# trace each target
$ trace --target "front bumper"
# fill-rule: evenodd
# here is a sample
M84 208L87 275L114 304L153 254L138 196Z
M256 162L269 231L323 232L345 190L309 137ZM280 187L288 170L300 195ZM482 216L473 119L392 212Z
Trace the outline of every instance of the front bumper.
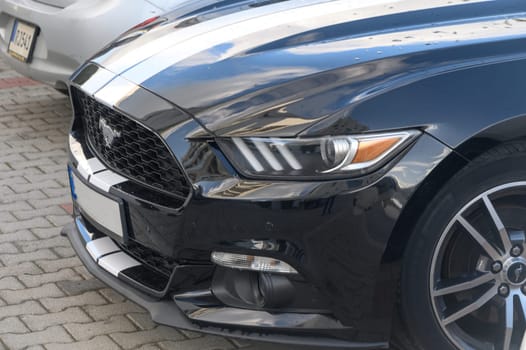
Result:
M204 332L210 334L253 340L273 342L285 344L331 347L366 349L388 348L388 344L384 342L370 343L361 343L309 335L299 335L295 336L286 334L272 333L272 329L266 329L262 327L255 329L243 329L225 328L224 326L193 322L183 313L173 300L160 300L131 287L126 283L116 278L98 265L92 258L85 248L85 242L76 224L72 223L63 228L62 233L69 238L72 246L87 269L97 278L130 300L145 308L150 314L153 321L169 326L192 331ZM260 317L268 319L274 316L262 311L261 315L252 311L250 317L256 318ZM221 316L231 315L232 320L239 320L239 310L232 309L230 313L225 313ZM297 324L298 331L304 325Z

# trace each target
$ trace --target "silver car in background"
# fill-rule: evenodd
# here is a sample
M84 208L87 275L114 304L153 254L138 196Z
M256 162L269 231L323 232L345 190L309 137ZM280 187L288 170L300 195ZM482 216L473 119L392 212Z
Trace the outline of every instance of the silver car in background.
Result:
M116 37L132 27L151 18L158 16L175 6L181 0L0 0L0 51L8 63L18 72L35 80L42 81L60 90L66 90L65 81L79 65Z

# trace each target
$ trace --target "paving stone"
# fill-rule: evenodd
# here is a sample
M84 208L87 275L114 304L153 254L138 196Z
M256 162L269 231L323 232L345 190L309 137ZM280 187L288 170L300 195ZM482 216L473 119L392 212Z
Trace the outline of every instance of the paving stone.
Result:
M53 250L59 257L64 258L72 257L76 257L76 253L75 252L71 246L67 247L66 246L64 247L59 247L53 248Z
M165 341L178 341L184 339L181 333L177 332L175 329L163 326L159 326L156 328L151 330L132 332L134 333L114 333L109 336L125 349L131 349L143 345L156 342Z
M60 233L61 228L55 227L50 227L48 228L32 228L31 230L37 237L41 239L45 239L55 237L59 235Z
M2 278L8 276L18 276L22 274L34 274L39 273L41 272L40 268L33 263L31 262L25 262L20 264L12 266L4 267L0 267L0 278Z
M37 190L34 191L27 192L20 194L15 194L2 196L0 200L1 205L2 204L11 203L15 201L20 201L20 200L24 201L35 200L39 199L42 200L48 200L46 195L41 191ZM29 225L30 228L32 224L31 220L24 225ZM9 232L9 230L1 230L4 232ZM11 232L14 228L10 228ZM42 218L36 218L37 220Z
M8 164L2 163L0 161L0 171L2 172L6 172L11 170L10 166Z
M43 305L47 309L52 312L58 312L70 307L77 306L83 306L87 307L97 305L102 305L106 304L106 300L99 294L95 292L87 292L80 295L64 297L60 298L44 298L40 300Z
M55 157L59 157L62 159L67 159L67 151L64 149L57 149L45 152L38 151L33 146L29 149L24 151L17 152L21 154L26 158L31 160L33 159L46 158ZM50 182L46 182L43 187L49 188L53 188L56 183L51 179ZM35 120L36 115L33 115L32 124Z
M15 317L10 317L4 319L0 321L0 334L15 333L26 333L29 331L27 327L21 322L19 318Z
M71 202L67 203L64 203L60 205L60 208L69 215L72 220L71 216L73 215L73 203Z
M47 350L43 347L45 346L39 345L33 345L35 346L30 346L24 349L27 350Z
M181 329L182 330L179 330L186 338L191 339L202 337L204 336L204 334L199 332L195 332Z
M135 348L135 350L164 350L161 347L156 344L146 344L139 347Z
M0 229L3 233L7 233L20 230L32 228L41 228L50 227L51 223L43 217L37 217L32 219L24 220L19 220L15 222L10 222L2 223Z
M56 283L58 287L62 290L68 295L78 295L90 291L100 290L100 289L105 287L105 285L97 279L93 278L86 280L81 279L81 277L76 274L78 278L66 280L62 280Z
M116 316L107 320L90 323L79 323L65 324L64 326L71 335L77 340L87 340L100 335L105 335L118 332L132 332L136 330L136 328L133 323L123 316Z
M107 336L98 336L92 339L85 341L76 342L73 344L56 344L58 343L50 344L46 344L46 349L49 350L92 350L96 349L101 350L120 350L119 346Z
M158 325L154 322L153 321L148 313L131 313L127 315L128 317L139 329L144 330L149 330L154 328Z
M98 305L86 306L84 309L93 319L98 320L105 320L112 316L119 315L123 315L131 313L135 313L144 312L142 308L136 304L129 301L121 303L102 305Z
M38 150L33 146L28 144L20 147L11 147L5 144L0 146L0 157L12 154L18 154L25 155L26 153L37 154ZM12 116L7 117L0 117L0 121L5 124L9 126L9 119L13 122L22 123L26 123L20 121L18 117ZM26 158L28 157L23 156Z
M38 331L43 330L51 326L60 325L68 323L86 323L91 322L91 318L79 307L72 307L60 312L54 313L48 313L40 315L26 315L21 317L22 321L33 331Z
M8 203L6 204L1 201L0 202L0 212L1 212L7 211L14 212L18 210L31 210L34 208L25 201L23 200L13 203ZM0 185L2 182L2 180L0 180ZM22 177L21 180L25 181ZM10 179L6 180L9 181Z
M60 227L62 227L67 224L73 221L73 220L70 214L64 213L63 208L59 207L60 208L62 212L59 214L46 216L46 219L54 225Z
M22 161L16 160L18 161L11 161L9 162L12 168L16 170L18 170L33 167L37 167L43 169L44 166L49 165L53 165L53 163L50 159L46 158L42 158L33 160L29 160L25 159L22 157L20 157ZM0 130L0 136L3 136L1 135L1 131ZM12 132L12 129L8 131Z
M55 342L61 342L65 343L74 341L71 337L62 327L58 326L53 326L39 332L34 332L26 334L6 334L2 336L2 341L6 344L9 349L20 349L24 348L28 346L44 344Z
M127 299L119 293L114 290L110 288L104 288L99 291L103 296L111 302L114 303L119 303L123 302Z
M36 238L29 230L20 230L22 231L17 231L12 233L8 233L0 234L0 242L4 243L5 242L19 242L33 240Z
M48 180L43 182L37 183L25 183L8 185L17 193L22 193L34 190L37 190L51 188L60 188L64 187L57 182L57 181L50 179ZM34 153L37 154L39 153ZM0 160L1 162L1 157Z
M22 252L30 252L45 248L67 247L70 248L71 246L69 240L65 237L60 236L56 236L51 238L45 239L36 240L21 242L17 245L21 248Z
M42 182L51 179L58 181L63 184L69 183L68 176L66 171L66 167L64 165L64 170L60 172L54 173L45 174L39 169L34 168L36 169L35 170L33 174L24 174L23 176L30 182ZM46 203L42 203L42 207L46 207ZM63 181L66 180L66 182Z
M8 184L9 185L15 183L29 183L33 181L28 180L28 177L33 176L40 176L45 175L40 169L36 168L26 168L28 169L16 170L11 170L6 174L2 174L2 179L4 180L4 184ZM13 195L13 200L25 200L28 198L35 198L30 196L33 192L32 190L30 194L25 194L25 193ZM26 140L21 142L27 142ZM39 191L35 191L37 192L43 193Z
M161 347L166 350L172 349L189 350L200 350L235 349L234 345L224 338L212 336L207 336L202 337L189 340L175 342L171 341L163 341L159 343Z
M10 243L1 243L0 246L0 254L14 254L18 253L18 249L17 248L14 244Z
M7 317L14 316L43 314L47 312L38 302L34 301L28 301L23 303L15 305L9 305L0 307L0 319Z
M35 300L48 297L59 297L65 294L54 284L46 284L39 287L31 288L27 288L23 290L0 290L0 297L9 304L17 304L27 300Z
M76 267L81 266L82 263L80 261L76 256L71 258L58 259L50 260L37 260L36 263L43 271L48 272L55 272L61 269L69 267Z
M68 268L55 272L51 273L31 274L24 274L19 276L20 281L28 287L35 287L40 286L47 283L55 283L60 289L60 283L67 282L73 283L82 279L74 270Z
M16 164L25 163L27 160L22 155L15 153L11 154L5 155L0 156L0 162L7 163L9 164L11 169L17 169L13 164L18 165ZM17 133L16 131L21 129L2 128L4 129L0 129L0 137L8 133Z
M61 204L70 200L70 195L66 194L59 196L51 198L45 198L46 196L47 195L43 194L44 199L28 199L29 203L36 208L43 208L51 206L58 206ZM64 166L64 173L66 172Z
M94 278L94 276L82 265L80 265L80 260L78 260L79 262L79 266L74 267L75 271L80 275L86 280L89 280ZM76 257L75 259L77 259Z
M0 255L0 260L5 266L9 266L18 264L23 262L30 261L40 260L44 259L49 260L53 260L57 258L57 255L52 252L51 250L47 249L42 249L37 251L26 253L6 254Z
M0 222L3 223L12 222L17 221L17 219L12 213L8 212L0 212ZM0 195L3 195L3 191L0 191L1 192Z
M24 286L16 277L11 276L9 277L5 277L0 279L0 290L4 291L5 290L18 290L26 288Z
M59 143L55 143L46 138L39 138L32 141L31 144L40 151L45 151L43 152L59 149L64 149L64 144ZM14 147L18 144L25 144L25 142L10 142ZM32 116L28 115L28 118L32 118Z
M55 188L45 188L41 190L50 198L58 197L62 197L66 195L69 197L70 196L70 192L69 188L66 188L62 186ZM66 171L66 165L65 163L54 167L58 168L59 169L53 171ZM43 171L46 171L46 169L52 170L48 167L42 168Z
M54 215L60 215L64 214L63 209L58 206L53 206L44 208L36 209L31 208L27 210L15 210L10 212L17 218L23 220L36 216L40 216L44 217L48 220L54 224L55 223L49 219Z

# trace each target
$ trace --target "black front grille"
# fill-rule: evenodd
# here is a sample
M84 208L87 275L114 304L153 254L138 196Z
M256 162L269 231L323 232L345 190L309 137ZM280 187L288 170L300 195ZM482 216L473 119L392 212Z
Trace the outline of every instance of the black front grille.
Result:
M180 167L159 136L145 127L124 115L111 109L80 92L76 91L76 99L84 124L86 136L91 149L109 168L123 175L144 185L183 197L187 197L190 190L188 183Z

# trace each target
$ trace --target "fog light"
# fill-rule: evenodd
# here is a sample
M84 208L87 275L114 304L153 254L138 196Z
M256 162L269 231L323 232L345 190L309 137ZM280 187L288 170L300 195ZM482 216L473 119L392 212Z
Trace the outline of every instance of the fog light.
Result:
M298 273L295 269L288 264L282 261L268 257L255 256L249 255L218 252L212 252L211 261L220 266L236 269L275 273L294 274Z

